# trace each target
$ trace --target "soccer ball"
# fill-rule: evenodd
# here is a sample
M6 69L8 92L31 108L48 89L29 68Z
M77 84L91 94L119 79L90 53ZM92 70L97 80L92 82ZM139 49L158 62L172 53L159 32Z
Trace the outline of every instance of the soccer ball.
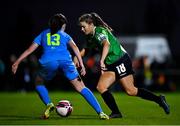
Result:
M57 114L63 117L67 117L72 113L73 109L73 107L71 103L69 102L71 101L65 100L60 100L56 106L56 110Z

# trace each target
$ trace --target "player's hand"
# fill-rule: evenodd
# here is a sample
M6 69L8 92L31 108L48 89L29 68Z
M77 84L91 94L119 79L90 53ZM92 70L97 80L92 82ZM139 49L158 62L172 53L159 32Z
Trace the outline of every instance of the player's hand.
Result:
M19 64L15 62L12 66L12 70L13 74L16 74L17 69Z
M85 76L86 72L84 65L83 68L82 66L80 72L82 76Z
M105 66L104 62L100 61L101 74L105 73L103 72L107 70L106 65Z
M80 67L79 61L78 60L76 56L75 56L73 61L75 65L77 68Z

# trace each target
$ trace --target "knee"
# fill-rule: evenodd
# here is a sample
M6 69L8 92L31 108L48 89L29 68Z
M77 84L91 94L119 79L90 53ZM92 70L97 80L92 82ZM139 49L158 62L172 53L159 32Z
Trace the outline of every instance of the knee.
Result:
M134 88L130 88L126 90L126 93L130 96L136 96L137 94L137 88L135 86Z
M74 87L76 91L80 93L84 88L87 88L85 86L81 85L80 86L76 86Z
M70 81L74 88L77 92L81 92L84 87L85 89L85 86L83 82L84 81L80 81L77 79Z
M97 85L96 90L97 88L98 92L102 93L101 94L107 90L107 88L102 85Z
M39 85L44 83L44 79L42 77L38 76L36 76L35 81L35 85Z

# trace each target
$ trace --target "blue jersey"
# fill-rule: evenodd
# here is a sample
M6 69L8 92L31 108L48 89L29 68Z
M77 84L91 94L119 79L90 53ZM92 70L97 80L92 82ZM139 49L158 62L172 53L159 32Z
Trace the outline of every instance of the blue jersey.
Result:
M63 31L60 30L56 33L52 35L51 36L50 29L47 29L43 31L34 39L34 43L38 43L37 44L42 46L43 48L43 53L40 59L39 60L41 64L47 63L51 61L59 60L68 61L72 61L71 55L67 48L68 42L73 39L68 35L68 34Z

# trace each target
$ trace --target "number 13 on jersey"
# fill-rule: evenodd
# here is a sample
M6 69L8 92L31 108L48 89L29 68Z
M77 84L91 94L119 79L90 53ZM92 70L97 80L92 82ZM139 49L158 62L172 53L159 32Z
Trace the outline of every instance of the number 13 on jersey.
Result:
M53 34L51 38L51 33L48 33L47 36L47 45L50 46L59 46L60 44L60 35L58 34Z

